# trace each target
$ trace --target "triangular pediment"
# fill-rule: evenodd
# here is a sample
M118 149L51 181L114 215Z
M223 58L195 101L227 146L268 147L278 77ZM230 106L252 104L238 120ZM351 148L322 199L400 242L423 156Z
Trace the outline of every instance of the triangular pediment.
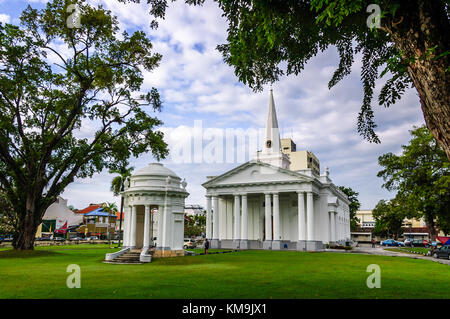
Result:
M215 177L203 184L205 188L229 185L255 184L279 182L279 183L304 182L312 181L311 177L292 171L284 169L264 163L256 161L250 161L223 174Z

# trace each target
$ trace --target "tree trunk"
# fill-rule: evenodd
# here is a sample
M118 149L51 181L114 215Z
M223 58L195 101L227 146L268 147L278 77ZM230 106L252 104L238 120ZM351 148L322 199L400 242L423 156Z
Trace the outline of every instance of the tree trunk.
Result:
M412 60L408 67L408 72L419 95L422 110L427 126L444 150L450 161L450 71L446 70L450 67L450 55L439 56L449 50L450 42L449 30L450 26L442 1L422 0L407 1L402 2L396 19L389 20L387 28L397 48L402 52L403 58Z
M13 248L17 250L33 250L34 248L35 237L36 233L39 223L36 223L34 214L32 212L28 211L25 216L20 222L19 226L19 230L13 240Z
M40 199L40 195L28 194L24 200L26 206L21 208L26 210L24 213L21 213L18 208L19 206L16 208L19 212L18 216L19 220L19 228L13 238L13 248L17 250L33 250L34 248L35 238L38 227L42 222L42 218L46 208L38 209L39 205L39 200L36 200L36 197Z

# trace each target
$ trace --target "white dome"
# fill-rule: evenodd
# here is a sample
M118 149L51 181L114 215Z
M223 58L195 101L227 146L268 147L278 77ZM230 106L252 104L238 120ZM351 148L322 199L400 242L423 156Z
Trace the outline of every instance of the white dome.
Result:
M169 176L177 178L179 178L173 171L163 166L163 164L159 163L150 163L149 165L143 168L138 170L137 172L132 175L132 177L139 176Z

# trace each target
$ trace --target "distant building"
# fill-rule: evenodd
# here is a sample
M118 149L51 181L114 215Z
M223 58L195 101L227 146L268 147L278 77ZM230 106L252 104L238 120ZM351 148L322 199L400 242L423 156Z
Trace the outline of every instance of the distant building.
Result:
M185 205L184 209L185 215L190 216L199 215L203 215L205 214L205 210L202 206L198 205Z
M88 213L84 214L84 224L77 229L78 232L88 234L95 235L99 236L108 234L113 235L116 229L116 223L117 217L115 214L109 213L103 210L103 206Z
M295 171L307 169L312 169L316 175L320 175L320 163L318 159L312 152L306 150L296 151L296 145L291 138L282 138L281 141L281 147L282 153L287 154L291 163L290 164L290 170Z
M58 197L56 201L48 207L43 217L43 222L39 226L36 235L37 238L44 237L49 237L57 230L62 229L67 230L71 226L79 225L83 223L83 216L76 213L69 209L67 205L67 200L62 198L63 197Z
M373 238L377 241L384 239L373 235L372 234L376 222L372 214L372 210L365 210L360 210L356 212L356 218L358 218L358 226L356 230L351 232L351 236L352 240L360 242L371 242L372 238ZM403 237L405 238L424 239L429 240L429 231L424 220L422 219L419 220L415 219L405 219L403 223ZM446 235L441 232L440 231L440 235Z

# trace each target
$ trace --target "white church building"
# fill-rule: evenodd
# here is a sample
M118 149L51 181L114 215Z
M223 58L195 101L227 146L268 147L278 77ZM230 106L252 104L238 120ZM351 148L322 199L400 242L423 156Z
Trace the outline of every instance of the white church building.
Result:
M206 237L211 240L211 248L264 249L281 250L285 249L314 251L324 249L324 244L350 240L349 199L331 181L327 167L321 175L315 167L298 167L298 158L289 152L283 152L276 113L272 90L271 89L265 140L262 151L256 153L256 158L218 176L210 177L203 185L206 190L207 216Z

